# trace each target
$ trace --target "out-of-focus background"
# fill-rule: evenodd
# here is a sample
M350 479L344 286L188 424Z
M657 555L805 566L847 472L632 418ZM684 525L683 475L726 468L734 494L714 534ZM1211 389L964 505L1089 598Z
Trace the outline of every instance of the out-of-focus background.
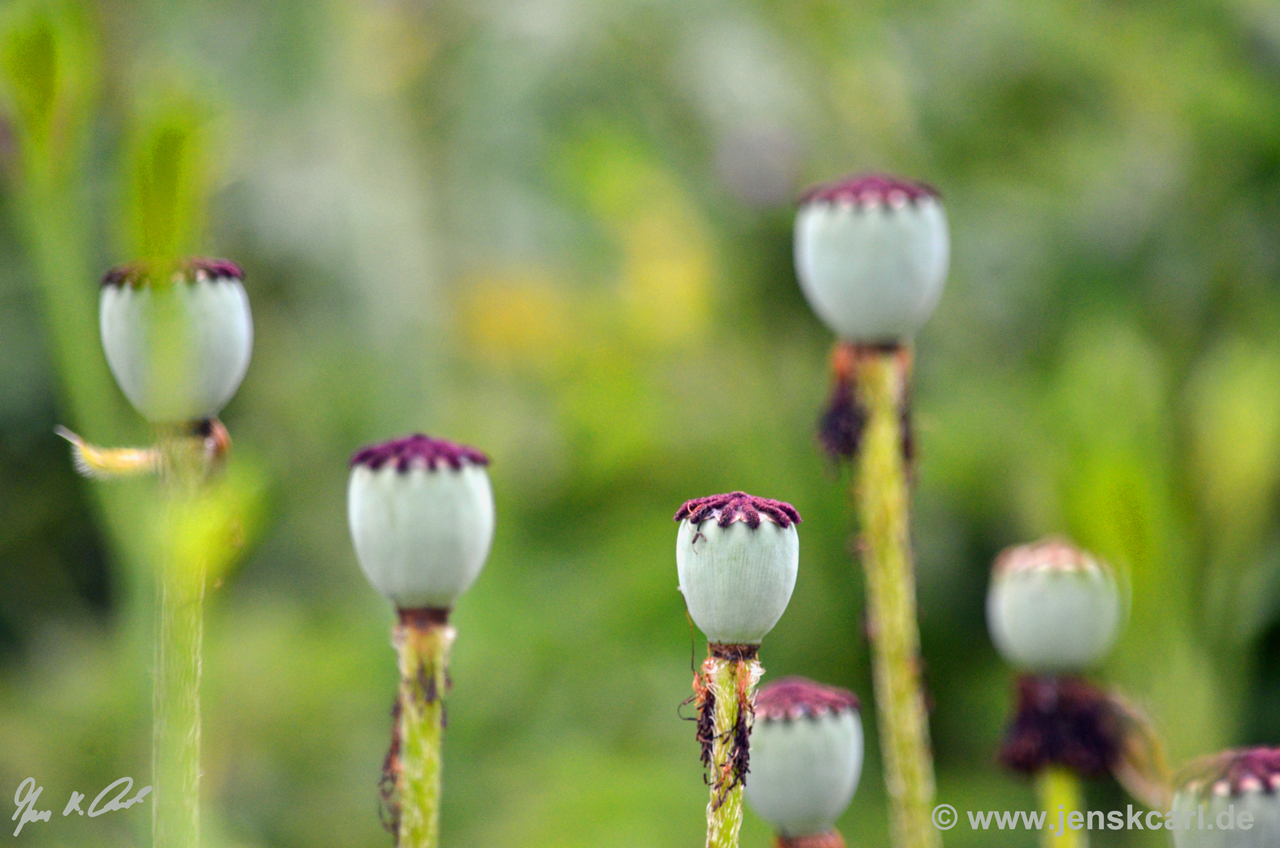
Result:
M188 245L244 265L257 333L250 373L223 416L236 444L221 503L240 549L210 588L205 649L204 820L208 846L387 846L375 799L395 685L389 609L359 575L345 524L346 457L361 445L418 430L476 445L490 453L499 517L495 550L478 584L458 605L442 829L446 846L688 846L701 842L706 798L685 698L704 644L692 636L675 583L673 511L686 498L734 489L791 501L803 515L800 577L789 610L762 648L767 678L800 673L870 696L861 575L850 556L849 479L822 459L812 433L827 387L828 334L802 302L790 261L794 199L805 185L872 168L924 179L942 190L953 230L952 274L937 314L918 339L916 532L922 633L942 800L964 809L1033 809L1030 788L994 763L1013 676L991 649L982 613L989 563L1002 546L1063 532L1129 573L1131 623L1099 679L1121 687L1159 723L1176 762L1232 744L1280 742L1280 11L1272 0L921 0L910 2L663 0L331 0L14 3L1 9L4 97L0 120L0 799L34 776L55 818L2 838L26 846L147 845L147 805L91 819L59 816L67 796L149 773L149 483L93 483L77 477L53 425L64 422L101 444L144 444L149 432L110 380L96 332L96 276L135 253L148 207L137 164L175 140ZM856 801L839 824L852 846L887 845L887 813L870 709L868 759ZM1035 834L973 834L962 823L947 845L1034 845ZM1089 788L1091 809L1123 809L1130 799L1108 781ZM1096 845L1164 845L1163 833L1094 833ZM748 811L742 845L767 846L768 828Z

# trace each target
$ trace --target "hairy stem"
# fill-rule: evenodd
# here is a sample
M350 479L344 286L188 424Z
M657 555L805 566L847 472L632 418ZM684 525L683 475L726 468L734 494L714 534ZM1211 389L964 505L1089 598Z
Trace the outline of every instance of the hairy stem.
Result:
M873 653L874 687L887 790L891 801L893 842L899 848L936 848L942 841L930 818L935 788L928 727L919 673L919 636L909 525L909 488L904 425L911 366L910 348L857 346L854 351L857 400L866 418L857 457L855 493L862 534L861 553L866 575L869 622Z
M398 650L401 679L397 714L398 762L393 765L395 776L394 820L398 846L402 848L436 848L439 841L439 811L441 792L441 744L446 715L443 699L448 685L448 659L457 631L447 623L447 610L413 610L401 612L400 624L394 630L393 643Z
M1066 818L1074 811L1083 811L1081 780L1070 768L1059 766L1049 766L1036 776L1036 791L1042 807L1046 812L1046 826L1041 835L1041 848L1088 848L1088 836L1084 829L1072 829L1066 825Z
M700 677L695 686L699 694L699 738L704 746L703 758L709 769L710 798L707 808L707 831L706 848L737 848L742 820L742 794L748 763L748 742L754 717L755 689L763 671L755 656L756 646L729 646L711 645L711 657L704 661Z
M153 693L153 848L199 848L199 795L201 726L200 685L203 630L203 606L207 564L198 552L192 558L190 546L184 543L181 516L193 506L198 490L199 472L195 467L181 466L182 474L169 478L169 499L158 568L155 646L155 679ZM176 458L187 454L176 442L167 439L161 444L174 447L168 453Z

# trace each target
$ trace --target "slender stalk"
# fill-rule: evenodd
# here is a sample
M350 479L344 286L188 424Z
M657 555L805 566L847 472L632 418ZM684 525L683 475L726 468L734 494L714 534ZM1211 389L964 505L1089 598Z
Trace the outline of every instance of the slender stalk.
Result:
M1074 811L1083 811L1081 780L1073 770L1060 766L1051 766L1041 771L1036 777L1036 791L1042 807L1046 812L1046 827L1041 834L1041 848L1088 848L1088 837L1084 829L1074 830L1066 826L1066 817Z
M202 667L203 611L207 566L204 553L184 542L185 519L200 506L198 499L205 472L196 449L197 442L176 432L160 433L160 448L165 458L166 518L159 543L155 645L155 679L153 693L153 848L198 848L201 715L199 690Z
M764 670L756 659L757 646L729 645L711 645L711 657L704 661L696 687L699 693L699 740L703 743L703 760L709 767L710 798L707 808L707 831L706 848L737 848L742 820L742 802L743 786L748 764L748 743L754 716L755 689Z
M457 631L447 623L447 610L401 610L399 624L394 630L393 643L398 652L401 678L398 698L396 738L391 751L399 758L392 766L395 778L394 820L398 847L403 848L436 848L439 841L439 811L441 792L441 744L446 715L443 698L449 684L448 660Z
M909 483L903 426L911 367L911 353L908 347L859 346L853 349L855 392L865 420L857 456L855 495L862 533L861 553L866 575L876 703L887 788L891 803L893 843L900 848L936 848L942 841L930 818L935 789L928 727L919 674L919 637L909 525Z
M199 844L199 764L201 733L200 697L199 692L203 627L204 568L201 564L192 570L191 565L166 555L158 579L154 698L153 769L154 794L153 819L153 848L196 848Z

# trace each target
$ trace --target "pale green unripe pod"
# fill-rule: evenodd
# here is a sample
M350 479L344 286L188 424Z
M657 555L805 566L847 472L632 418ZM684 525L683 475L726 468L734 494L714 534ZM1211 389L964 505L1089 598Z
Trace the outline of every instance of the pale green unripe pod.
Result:
M227 261L198 259L186 261L170 281L154 281L140 265L111 270L104 276L100 299L100 331L108 365L129 402L147 419L156 423L183 423L215 418L237 390L247 370L252 352L253 324L240 268Z
M750 741L750 772L743 792L752 809L783 837L806 837L829 833L850 802L859 782L864 752L864 741L857 697L846 690L827 687L802 678L785 678L761 689L756 702L756 718Z
M448 610L479 576L491 548L495 520L493 494L486 469L487 457L475 449L417 435L361 449L353 456L348 495L348 519L358 562L372 586L400 609L436 608Z
M993 643L1003 658L1017 668L1044 673L1068 673L1082 671L1102 661L1113 646L1123 619L1121 596L1115 575L1109 566L1063 541L1050 540L1036 544L1014 548L1003 553L995 563L987 598L987 620Z
M800 517L790 505L737 492L687 501L675 515L679 522L676 551L679 586L692 619L712 644L759 644L783 614L793 591L798 571L798 537L795 526Z
M1200 773L1180 788L1175 795L1173 805L1173 840L1176 848L1275 848L1280 845L1280 749L1256 748L1225 752L1200 765Z
M803 292L814 312L841 340L865 343L898 343L910 341L930 318L941 296L949 266L949 232L945 212L938 194L929 186L873 174L817 188L804 195L795 223L794 248L796 271Z

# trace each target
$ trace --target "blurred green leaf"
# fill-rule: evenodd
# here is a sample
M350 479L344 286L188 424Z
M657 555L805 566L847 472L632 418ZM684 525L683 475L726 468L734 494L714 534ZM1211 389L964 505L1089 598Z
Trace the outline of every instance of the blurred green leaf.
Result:
M132 214L131 240L135 257L144 257L163 266L190 254L200 246L207 200L207 153L204 143L204 120L196 100L186 96L168 95L159 103L146 108L138 118L129 156L129 179Z

